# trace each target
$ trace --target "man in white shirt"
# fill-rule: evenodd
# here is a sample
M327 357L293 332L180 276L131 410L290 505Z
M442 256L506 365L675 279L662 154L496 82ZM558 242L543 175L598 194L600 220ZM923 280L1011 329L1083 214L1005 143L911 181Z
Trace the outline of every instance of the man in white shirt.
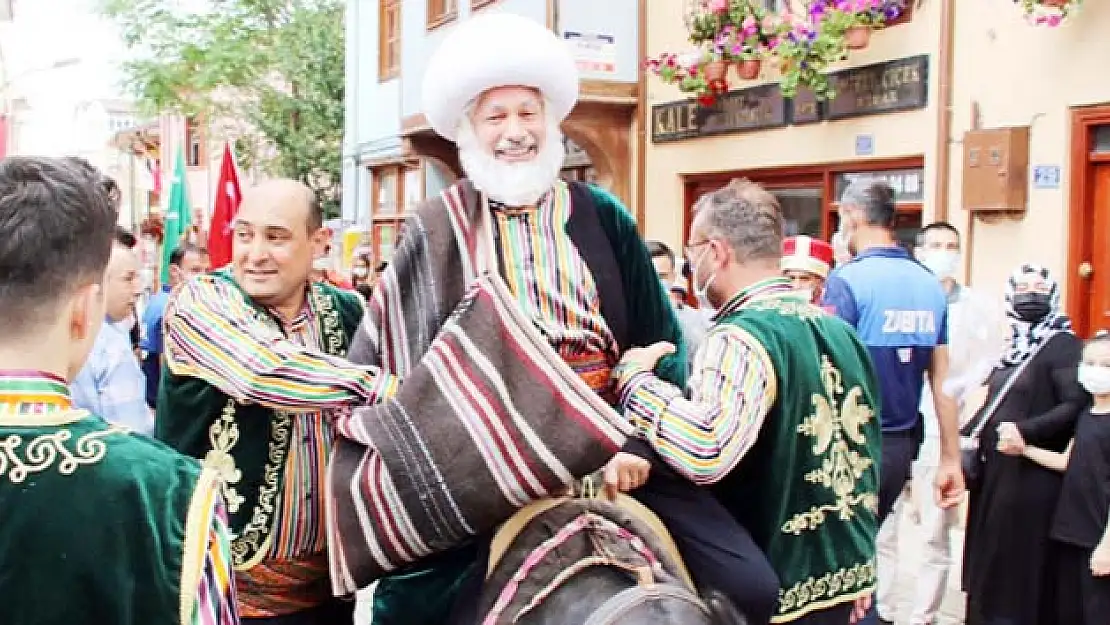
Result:
M881 527L878 538L879 584L877 590L877 607L881 622L890 623L895 621L894 589L897 579L898 564L896 556L900 540L907 540L899 536L902 514L912 502L919 524L908 540L920 541L921 545L913 550L923 554L911 597L911 625L934 625L947 587L952 558L950 538L951 529L958 523L958 508L942 509L935 503L932 486L940 455L940 440L931 389L925 384L919 409L924 416L925 432L924 441L913 467L909 497L904 495L897 503L894 512ZM918 235L915 258L939 277L948 296L948 327L950 362L949 375L944 384L945 391L959 402L962 415L965 402L987 377L998 357L1001 344L1001 308L989 299L960 284L955 277L960 267L961 238L957 229L947 222L935 222L925 227Z

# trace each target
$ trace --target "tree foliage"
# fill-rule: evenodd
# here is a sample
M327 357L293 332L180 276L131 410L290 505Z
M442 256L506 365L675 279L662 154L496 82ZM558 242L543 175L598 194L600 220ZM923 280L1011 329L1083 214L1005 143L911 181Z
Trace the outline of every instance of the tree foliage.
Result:
M342 0L198 0L188 3L177 0L103 0L103 12L116 23L134 56L124 66L126 85L145 112L153 114L170 111L211 120L232 120L237 127L237 153L248 166L256 165L271 175L300 179L311 187L332 216L338 212L344 105L344 9Z

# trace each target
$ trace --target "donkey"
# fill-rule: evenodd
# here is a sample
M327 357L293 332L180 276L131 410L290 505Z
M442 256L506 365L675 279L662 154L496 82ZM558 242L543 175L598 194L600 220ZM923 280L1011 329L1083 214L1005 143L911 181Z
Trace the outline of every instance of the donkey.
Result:
M699 596L668 533L655 516L629 497L619 495L612 501L594 496L557 498L537 502L523 509L499 531L491 547L489 572L479 603L480 625L748 625L742 614L722 594L709 592Z

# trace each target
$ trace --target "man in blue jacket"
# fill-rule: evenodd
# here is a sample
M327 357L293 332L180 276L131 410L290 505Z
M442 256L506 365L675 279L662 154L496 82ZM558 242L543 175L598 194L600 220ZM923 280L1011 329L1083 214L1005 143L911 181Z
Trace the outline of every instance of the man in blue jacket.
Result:
M937 503L944 509L959 504L965 488L960 463L957 404L942 388L948 374L947 297L937 277L897 245L893 231L896 209L894 191L884 182L860 180L852 184L842 196L839 208L840 230L856 257L830 274L824 295L824 304L854 327L868 348L879 375L882 398L881 420L883 433L878 518L885 519L910 476L912 464L923 438L923 422L918 410L926 373L933 394L941 441L941 455L935 482Z

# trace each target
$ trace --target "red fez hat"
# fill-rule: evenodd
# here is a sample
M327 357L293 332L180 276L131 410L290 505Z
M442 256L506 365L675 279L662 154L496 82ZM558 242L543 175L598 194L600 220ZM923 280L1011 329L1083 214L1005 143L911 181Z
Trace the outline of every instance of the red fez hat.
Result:
M780 267L784 271L791 270L808 272L826 278L831 269L833 261L833 251L832 246L824 241L803 235L785 239L783 245L783 256Z

